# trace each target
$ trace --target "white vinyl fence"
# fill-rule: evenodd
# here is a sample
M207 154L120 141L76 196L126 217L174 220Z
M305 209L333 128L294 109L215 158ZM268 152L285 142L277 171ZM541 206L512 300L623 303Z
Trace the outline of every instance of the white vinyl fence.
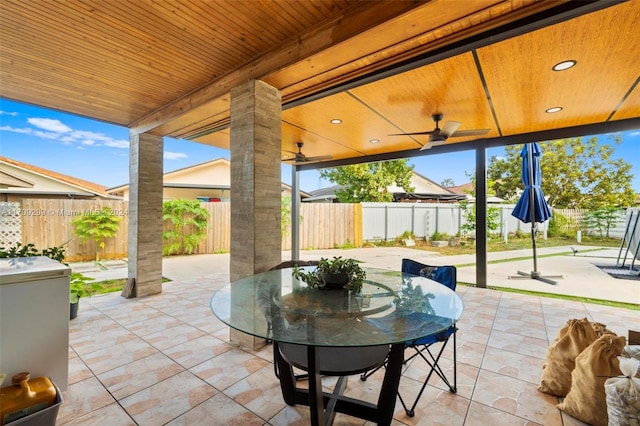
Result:
M435 233L446 234L453 236L459 233L462 225L466 222L464 212L457 203L445 204L423 203L362 203L363 241L388 241L396 239L406 231L410 231L419 239L426 239ZM499 228L495 231L495 235L503 235L519 231L527 233L531 231L530 224L526 224L511 215L516 204L495 204L488 207L500 209ZM622 239L624 234L626 213L622 212L618 220L609 232L610 237ZM579 215L571 215L570 211L559 210L559 213L579 222L583 219L584 211L579 211ZM540 232L545 232L549 222L538 225ZM592 234L596 231L584 229L583 233ZM470 210L473 204L468 204Z

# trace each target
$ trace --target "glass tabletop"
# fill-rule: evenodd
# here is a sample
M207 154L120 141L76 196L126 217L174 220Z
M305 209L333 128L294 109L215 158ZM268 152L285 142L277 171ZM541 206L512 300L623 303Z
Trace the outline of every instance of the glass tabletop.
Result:
M367 278L359 295L346 290L308 288L305 283L292 277L292 268L287 268L254 275L236 281L215 293L211 300L211 309L219 319L234 329L256 336L280 342L319 346L340 347L384 345L414 340L436 334L453 325L463 313L463 302L455 292L441 284L426 278L379 269L365 268Z

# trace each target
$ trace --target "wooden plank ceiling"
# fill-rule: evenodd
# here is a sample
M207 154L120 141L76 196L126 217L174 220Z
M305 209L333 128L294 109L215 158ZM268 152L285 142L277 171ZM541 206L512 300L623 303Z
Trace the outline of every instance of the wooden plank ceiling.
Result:
M444 113L443 123L453 120L461 122L460 130L489 129L484 138L495 138L572 127L640 118L640 0L619 3L517 0L450 0L373 2L352 0L287 1L179 0L69 0L64 2L4 0L0 3L0 96L160 135L186 139L229 149L229 90L246 79L261 79L279 89L284 97L282 156L289 162L302 140L306 156L330 156L334 161L418 149L428 141L428 136L388 136L395 133L430 131L435 127L431 114ZM577 66L562 72L551 71L554 64L572 59ZM446 144L467 141L475 137L449 138ZM563 110L551 115L544 110L558 106ZM338 126L329 122L335 118L343 120ZM406 72L392 71L396 65Z

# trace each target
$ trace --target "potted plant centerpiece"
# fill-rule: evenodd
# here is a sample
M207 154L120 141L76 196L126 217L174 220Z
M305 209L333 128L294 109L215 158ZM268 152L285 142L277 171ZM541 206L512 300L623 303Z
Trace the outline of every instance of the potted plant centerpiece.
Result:
M296 278L305 282L312 288L346 289L358 293L360 292L365 278L366 278L366 273L358 264L354 259L344 259L341 257L334 257L333 259L321 258L317 266L314 270L308 271L300 267L294 267L292 275Z

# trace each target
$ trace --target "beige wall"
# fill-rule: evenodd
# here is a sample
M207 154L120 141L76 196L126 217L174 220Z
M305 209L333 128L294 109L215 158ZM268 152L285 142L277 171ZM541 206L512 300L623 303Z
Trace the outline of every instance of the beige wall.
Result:
M222 190L218 189L173 188L165 187L163 191L163 199L166 200L181 198L188 199L196 199L200 197L220 198L224 202L230 202L230 190L226 189ZM282 186L282 197L291 197L291 191L288 187ZM122 192L124 201L128 201L129 193L128 188Z
M164 183L194 184L207 185L230 186L230 163L226 160L220 159L197 166L165 174L164 179Z
M414 188L414 192L418 193L441 194L450 194L450 192L422 177L415 174L414 173L411 179L411 183ZM394 184L387 189L391 192L406 192L404 189Z
M164 184L173 184L214 186L230 186L230 164L228 160L224 159L219 159L196 166L172 172L166 173L163 178ZM196 199L200 197L217 198L224 202L230 202L230 189L183 188L168 187L164 187L163 192L163 199L166 200L182 198L185 199ZM129 198L129 189L127 187L117 193L122 194L123 200L127 201ZM282 197L291 197L291 192L290 188L283 185L282 192Z
M3 195L2 199L5 200L4 194L6 194L6 201L18 201L24 198L40 198L42 193L47 194L43 198L68 198L68 194L73 194L78 197L96 197L95 194L73 185L53 180L49 177L18 168L12 165L3 163L1 166L2 170L14 175L18 176L34 184L32 188L4 188L0 189L0 193Z
M163 191L163 200L168 200L181 198L184 199L197 199L201 197L213 198L217 198L224 202L230 202L230 190L226 189L222 190L218 189L208 189L176 188L165 187ZM206 201L205 199L200 201Z

